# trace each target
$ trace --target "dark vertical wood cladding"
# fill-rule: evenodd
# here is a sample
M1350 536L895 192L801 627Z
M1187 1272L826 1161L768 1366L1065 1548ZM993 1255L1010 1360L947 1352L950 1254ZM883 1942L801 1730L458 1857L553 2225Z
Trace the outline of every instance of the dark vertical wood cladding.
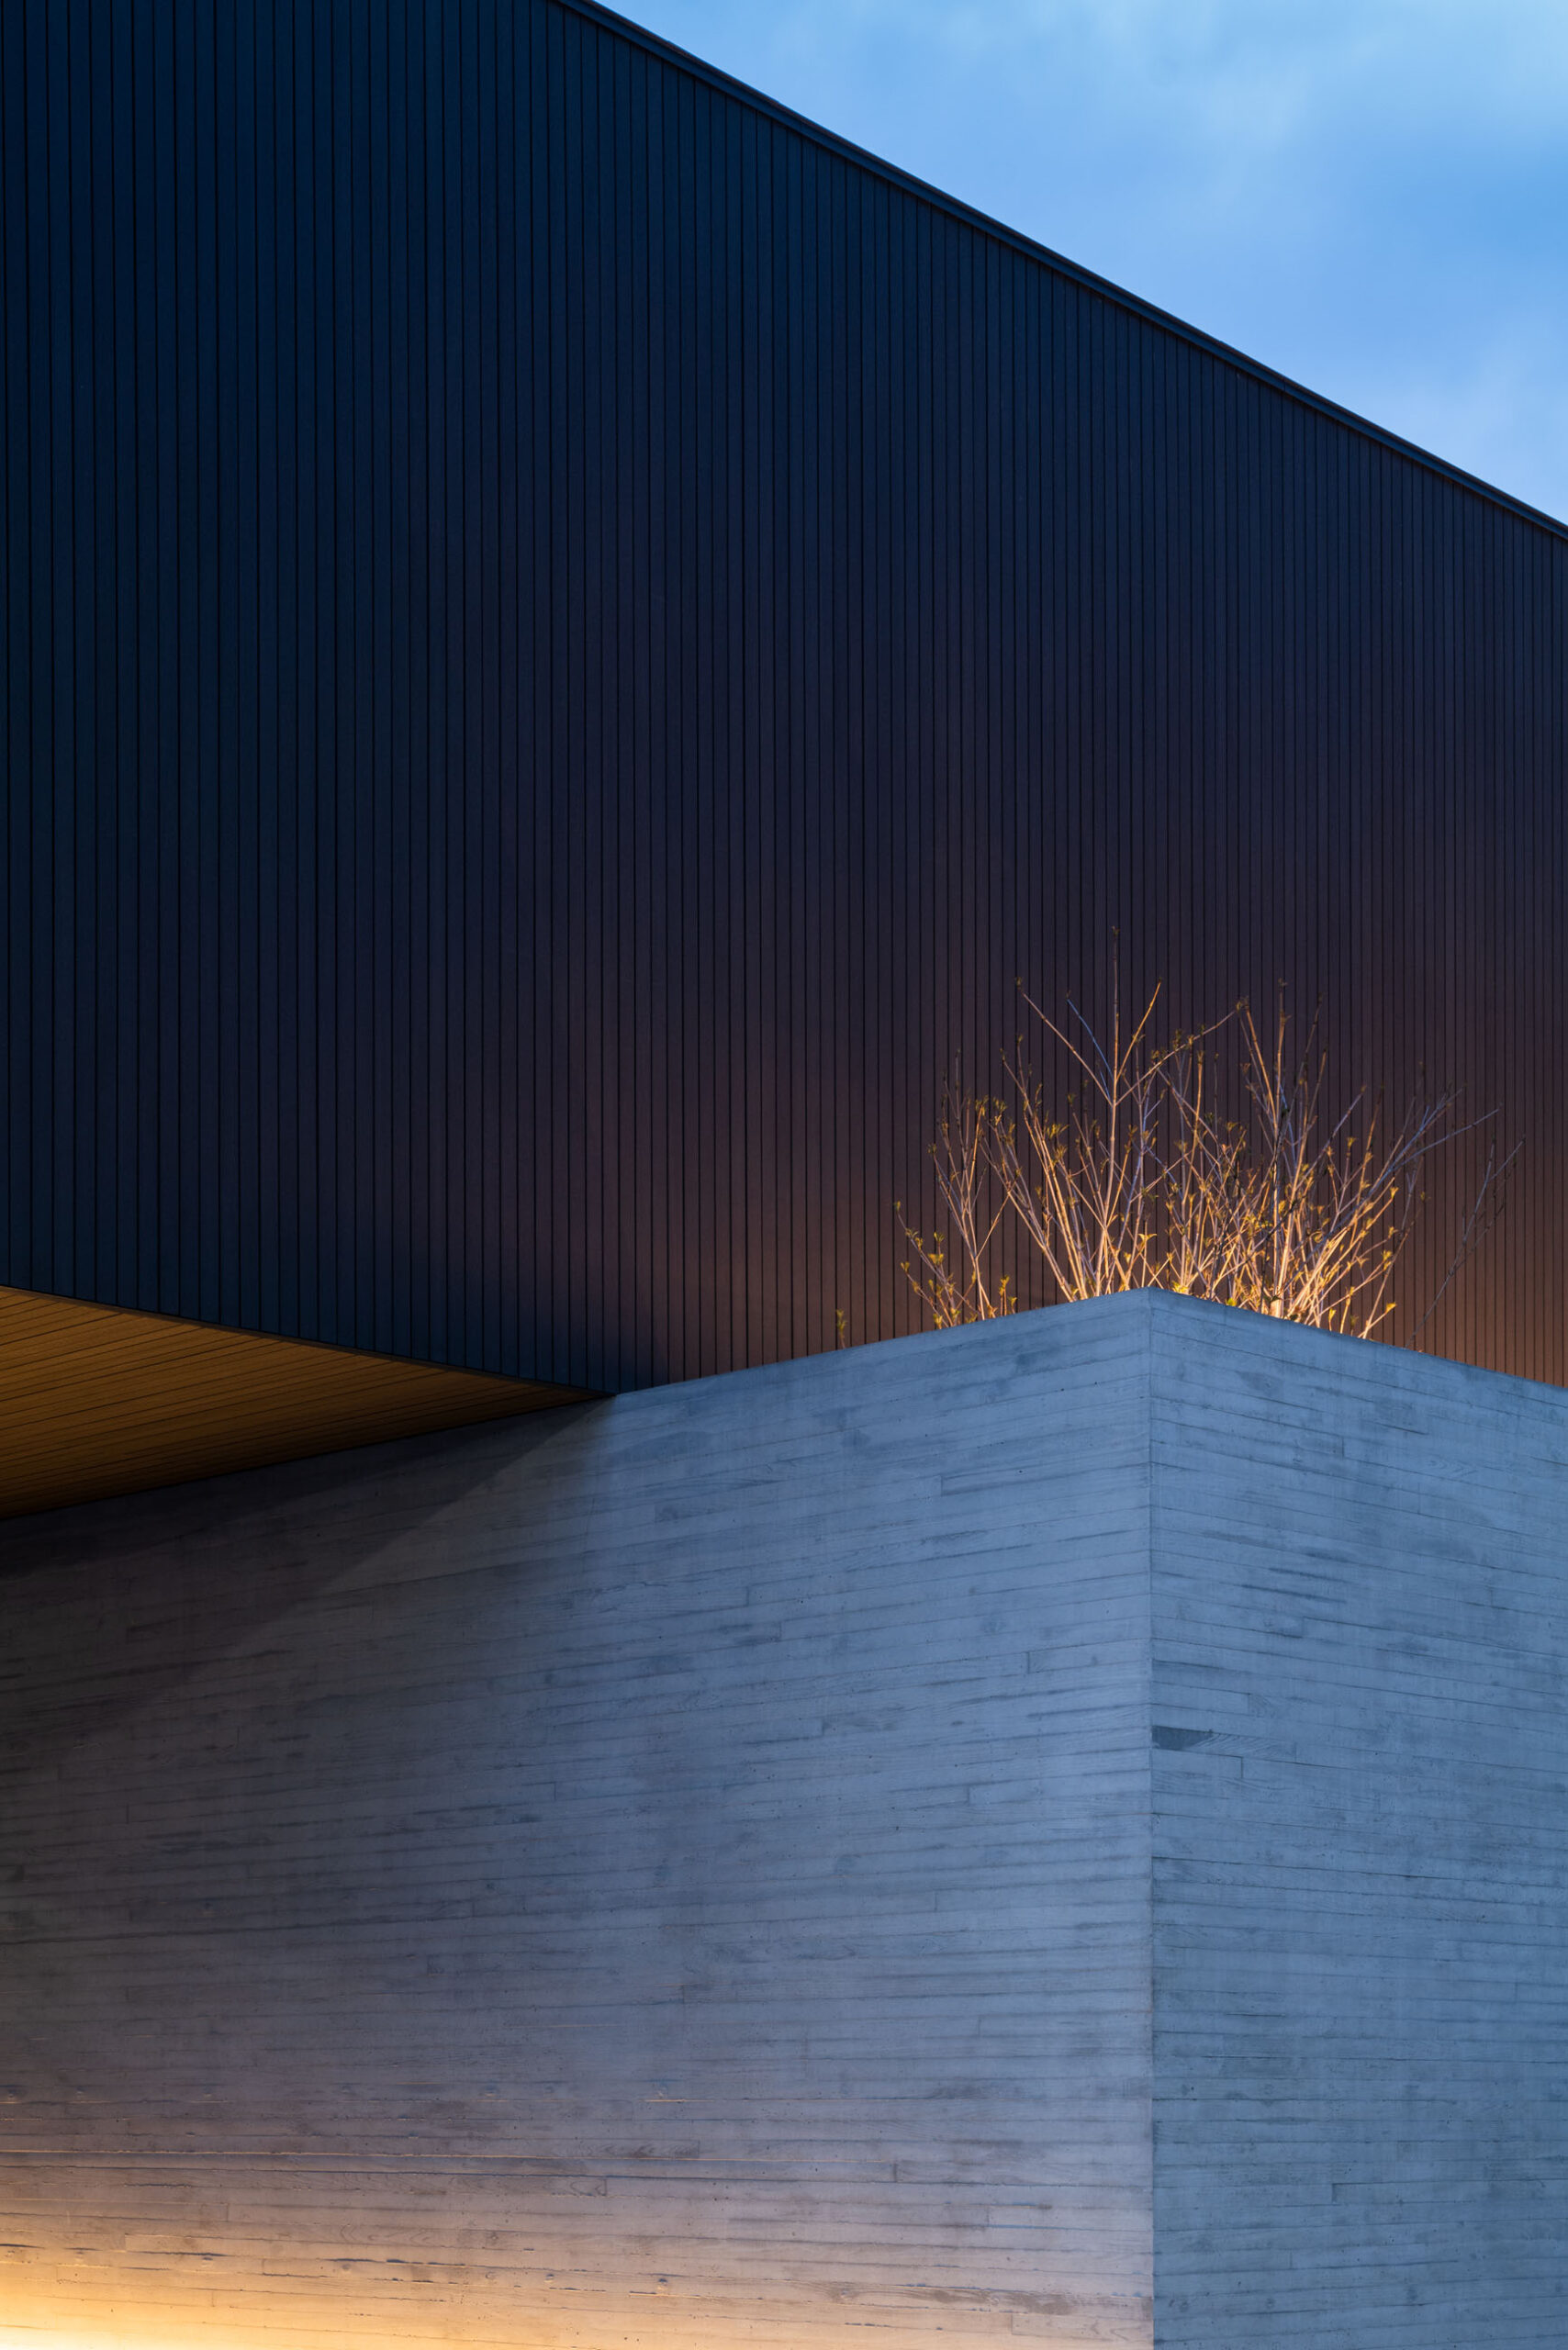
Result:
M1015 1025L1014 978L1103 1000L1114 927L1133 989L1164 974L1177 1017L1208 1015L1245 990L1324 1002L1337 1062L1399 1092L1425 1064L1527 1143L1505 1224L1433 1326L1445 1352L1563 1379L1565 541L1554 527L1316 406L599 17L558 0L295 0L224 8L13 0L0 14L7 1043L4 1281L84 1298L600 1388L789 1355L910 1326L890 1203L919 1196L936 1092L956 1055L975 1071ZM1423 1244L1436 1261L1454 1202L1439 1197Z

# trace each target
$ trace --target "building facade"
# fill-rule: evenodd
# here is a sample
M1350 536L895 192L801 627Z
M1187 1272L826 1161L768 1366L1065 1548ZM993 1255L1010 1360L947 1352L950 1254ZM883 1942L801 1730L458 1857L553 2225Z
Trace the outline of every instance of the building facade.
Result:
M6 907L0 1244L0 2338L84 2350L341 2350L345 2344L802 2350L1045 2341L1062 2350L1533 2350L1563 2338L1565 1503L1563 777L1568 532L577 0L306 0L176 10L11 0L0 12L0 712ZM1149 1292L921 1337L894 1203L933 1224L928 1145L946 1078L985 1086L1019 1026L1018 986L1103 1022L1116 990L1186 1028L1248 998L1320 1029L1338 1090L1458 1087L1470 1128L1434 1176L1394 1330L1450 1361ZM1417 1333L1493 1144L1520 1147L1499 1227Z
M1103 1014L1116 959L1129 997L1161 982L1171 1020L1193 1024L1249 996L1321 1017L1337 1079L1404 1094L1448 1080L1518 1158L1502 1225L1424 1334L1437 1352L1538 1378L1563 1376L1565 532L577 0L193 12L162 24L17 0L3 25L6 1016L0 1280L14 1289L576 1391L622 1390L824 1348L918 1327L893 1202L931 1220L927 1144L948 1071L987 1081L1018 1025L1016 986ZM1436 1287L1485 1152L1477 1131L1434 1182L1410 1295Z
M1568 1693L1568 1396L1194 1299L1121 1296L46 1516L9 1530L0 1586L0 1989L7 2121L0 2162L0 2340L7 2350L999 2350L1021 2338L1074 2350L1546 2350L1566 2335L1568 1880L1562 1727Z

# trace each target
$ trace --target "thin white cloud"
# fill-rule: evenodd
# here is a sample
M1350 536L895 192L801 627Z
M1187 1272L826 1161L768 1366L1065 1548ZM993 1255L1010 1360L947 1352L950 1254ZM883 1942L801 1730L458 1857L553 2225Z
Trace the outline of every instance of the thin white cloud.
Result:
M1210 125L1250 138L1287 136L1324 106L1359 110L1389 104L1463 120L1489 115L1512 132L1559 130L1568 93L1568 13L1557 0L1209 0L1172 6L1172 0L792 0L794 4L741 11L714 6L688 8L716 20L748 14L755 36L785 46L796 56L840 50L852 42L892 40L946 52L947 58L1045 73L1095 59L1116 69L1122 94L1176 94Z

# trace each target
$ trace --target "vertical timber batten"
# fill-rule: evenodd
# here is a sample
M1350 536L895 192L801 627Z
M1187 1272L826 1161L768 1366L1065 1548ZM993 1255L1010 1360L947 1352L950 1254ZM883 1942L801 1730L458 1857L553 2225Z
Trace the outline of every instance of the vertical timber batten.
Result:
M1130 995L1163 979L1172 1019L1198 1023L1246 993L1323 1011L1334 1069L1399 1101L1427 1072L1524 1146L1503 1222L1427 1332L1438 1351L1543 1379L1568 1378L1564 945L1565 565L1563 532L598 14L558 0L327 14L300 1L169 33L16 0L0 32L6 995L0 1281L81 1299L583 1387L626 1388L792 1355L913 1326L891 1202L934 1220L924 1146L954 1060L982 1082L1017 1024L1014 980L1104 1010L1114 932ZM1476 1135L1435 1181L1400 1326L1440 1279L1485 1153Z

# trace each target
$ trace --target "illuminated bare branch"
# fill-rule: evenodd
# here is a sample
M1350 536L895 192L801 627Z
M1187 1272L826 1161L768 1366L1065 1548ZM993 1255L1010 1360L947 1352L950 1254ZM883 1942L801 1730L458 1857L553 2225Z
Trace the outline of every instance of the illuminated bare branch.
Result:
M1366 1337L1395 1310L1391 1283L1423 1197L1422 1178L1430 1155L1472 1128L1457 1123L1454 1088L1415 1099L1391 1131L1382 1100L1359 1092L1334 1116L1326 1109L1327 1063L1315 1019L1299 1051L1293 1051L1282 1002L1271 1036L1261 1035L1247 1002L1201 1033L1152 1042L1158 988L1136 1024L1125 1025L1117 990L1109 1036L1103 1039L1070 1004L1071 1028L1060 1026L1025 995L1025 1005L1066 1054L1072 1072L1064 1112L1058 1115L1024 1056L1024 1039L1002 1060L1005 1086L998 1097L964 1092L956 1076L945 1091L934 1157L946 1227L928 1237L903 1224L912 1254L902 1268L939 1327L1010 1313L1018 1302L1009 1276L991 1272L1004 1242L1022 1237L1039 1255L1052 1290L1065 1301L1152 1286ZM1499 1161L1494 1148L1441 1292L1495 1221L1512 1153ZM1228 1092L1239 1114L1224 1116L1219 1099Z

